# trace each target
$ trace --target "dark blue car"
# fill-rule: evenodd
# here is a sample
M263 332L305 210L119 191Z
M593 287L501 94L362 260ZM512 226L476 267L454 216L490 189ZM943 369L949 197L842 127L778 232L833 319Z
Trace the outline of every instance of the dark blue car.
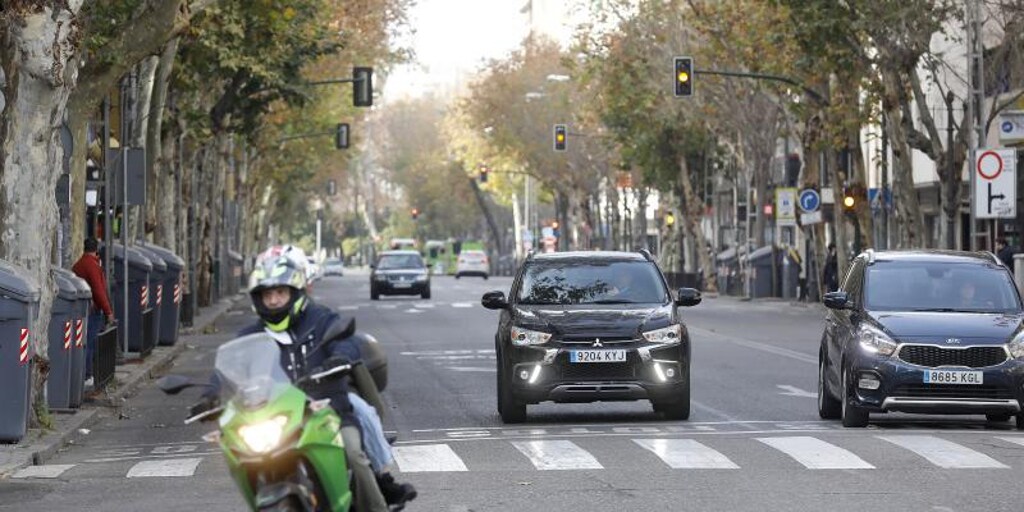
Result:
M826 294L824 301L829 310L819 353L818 414L825 419L841 419L845 427L865 427L871 413L898 412L937 414L984 414L990 422L1004 422L1015 416L1017 429L1024 429L1021 401L1024 397L1024 334L1021 329L1024 317L1020 296L1009 271L993 254L946 251L865 252L853 261L839 291Z

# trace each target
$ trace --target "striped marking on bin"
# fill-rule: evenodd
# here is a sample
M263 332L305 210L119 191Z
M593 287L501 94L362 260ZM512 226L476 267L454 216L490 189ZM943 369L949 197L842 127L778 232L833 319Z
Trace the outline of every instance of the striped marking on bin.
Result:
M82 318L80 318L75 320L75 347L79 348L83 347L84 333L84 323Z
M163 285L160 284L157 286L156 305L159 306L162 304L163 289Z
M27 363L29 359L29 328L21 328L20 333L19 363L23 365Z
M64 350L70 350L71 346L72 338L72 322L69 320L64 323Z
M181 290L180 283L175 283L174 288L174 303L178 305L181 301Z
M149 302L149 289L148 285L142 285L140 295L140 306L144 309L148 306Z

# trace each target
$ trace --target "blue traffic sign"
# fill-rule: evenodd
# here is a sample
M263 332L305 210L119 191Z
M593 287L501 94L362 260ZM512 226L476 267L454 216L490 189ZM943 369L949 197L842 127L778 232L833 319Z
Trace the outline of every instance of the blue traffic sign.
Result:
M819 193L813 189L803 189L799 195L799 204L801 209L805 212L813 212L819 209L821 202Z
M1005 121L1001 124L1001 128L1004 133L1011 133L1013 130L1014 126L1012 122L1010 121Z
M885 188L881 198L879 198L879 187L868 188L868 199L871 210L880 210L882 206L882 200L884 200L885 205L888 210L892 210L892 191L889 187Z

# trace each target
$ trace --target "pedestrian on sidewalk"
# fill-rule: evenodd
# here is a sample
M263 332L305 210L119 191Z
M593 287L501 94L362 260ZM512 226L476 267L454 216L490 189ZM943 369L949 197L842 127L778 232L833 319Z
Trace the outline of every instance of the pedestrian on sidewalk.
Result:
M92 291L92 305L89 316L86 346L86 380L92 378L92 366L93 356L99 333L102 329L104 316L109 324L116 323L108 294L106 281L98 251L99 245L97 240L93 238L85 239L83 254L73 266L72 271L87 282Z
M997 239L996 247L997 251L997 256L1010 271L1012 273L1015 271L1013 257L1015 252L1013 248L1009 246L1005 237L1001 237Z
M838 290L838 268L835 244L833 243L829 243L828 248L828 253L823 271L823 279L822 281L826 292L829 292Z

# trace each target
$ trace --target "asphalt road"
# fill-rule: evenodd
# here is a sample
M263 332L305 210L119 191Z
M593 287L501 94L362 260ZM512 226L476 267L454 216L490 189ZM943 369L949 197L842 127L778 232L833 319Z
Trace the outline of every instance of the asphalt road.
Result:
M433 300L394 297L371 303L365 273L317 282L317 299L357 317L359 328L377 336L389 355L386 428L400 436L395 449L402 480L414 482L421 494L408 510L440 511L529 510L630 511L634 510L809 511L829 510L990 511L1021 510L1020 472L1024 467L1024 436L1007 424L988 424L980 417L942 418L890 414L866 429L850 430L817 418L815 406L816 357L823 313L819 308L712 298L683 312L693 340L693 412L689 421L665 421L645 402L530 406L527 424L504 427L496 413L493 339L497 313L482 309L478 300L485 290L509 288L509 279L434 279ZM0 483L0 510L38 511L244 510L217 450L199 439L211 426L181 424L194 395L166 397L150 385L52 460ZM217 323L219 332L186 340L190 347L179 359L172 372L199 377L210 372L213 351L252 316L241 306Z

